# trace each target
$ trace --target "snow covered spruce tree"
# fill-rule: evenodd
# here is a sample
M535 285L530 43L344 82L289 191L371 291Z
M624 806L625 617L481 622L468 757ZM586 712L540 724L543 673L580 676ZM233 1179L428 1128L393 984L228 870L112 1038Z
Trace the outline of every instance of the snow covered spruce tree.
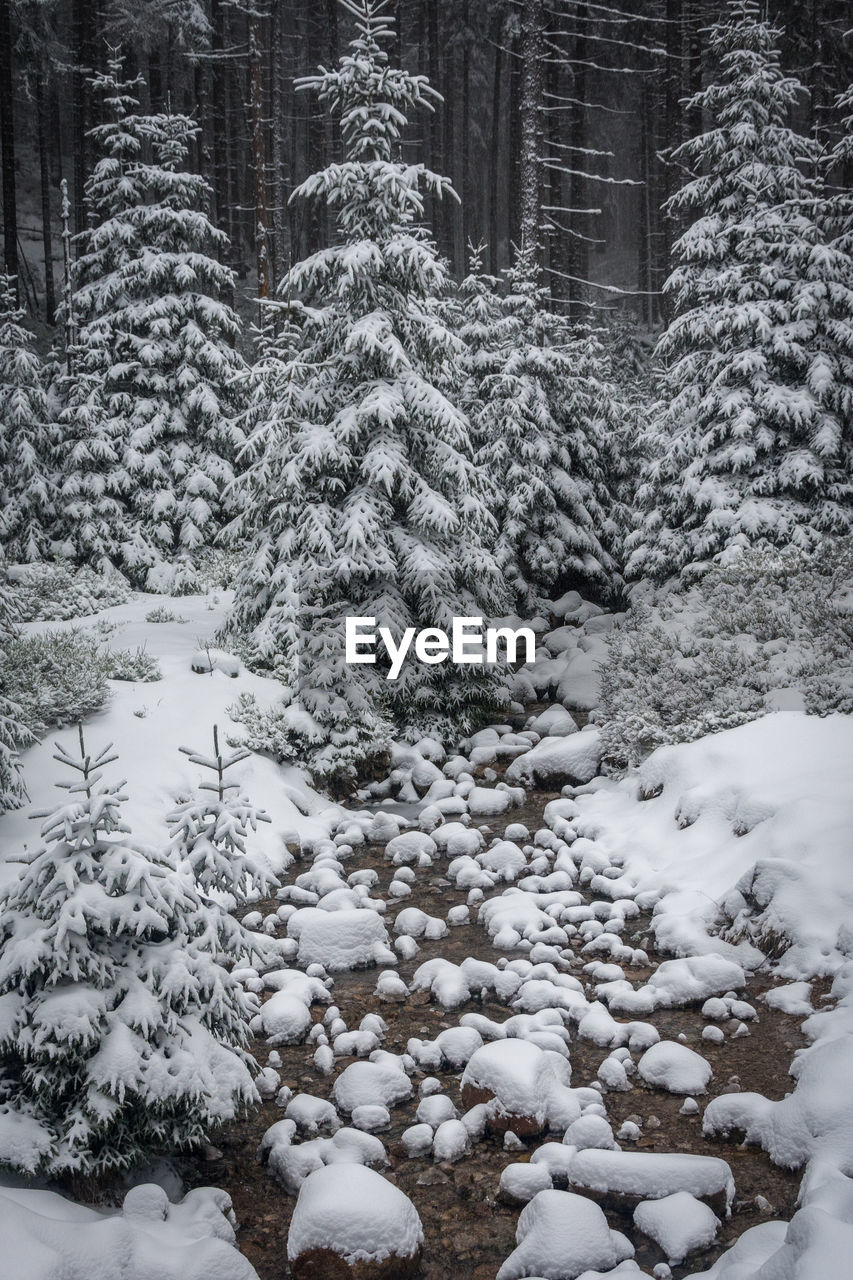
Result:
M114 50L106 72L92 81L103 98L108 120L90 132L102 157L86 185L92 227L82 237L82 253L76 265L75 317L77 328L72 377L66 380L67 400L60 422L73 444L63 490L69 540L80 558L110 560L140 586L178 592L198 586L194 563L198 550L210 544L224 520L222 493L233 477L233 459L242 439L235 423L234 379L243 365L233 346L239 331L236 316L222 300L232 287L232 274L211 255L225 240L203 211L209 195L204 178L186 171L187 152L199 128L189 117L175 114L139 115L137 96L139 82L122 80L122 57Z
M59 744L55 757L73 776L60 784L69 799L43 818L43 846L23 856L21 875L6 888L0 906L0 1101L6 1127L18 1125L21 1139L6 1158L27 1172L96 1174L125 1167L160 1149L185 1149L203 1142L209 1128L234 1117L256 1097L252 1079L253 1061L245 1049L255 1002L222 964L252 950L242 926L218 907L201 899L190 878L179 874L172 856L134 843L121 816L122 786L103 783L102 770L116 758L108 747L93 757L87 752L81 728L79 759Z
M453 615L489 615L504 602L499 570L486 546L490 524L471 450L469 420L450 400L463 347L441 320L439 300L448 285L447 270L421 225L424 189L442 197L450 190L446 180L397 158L407 112L430 104L434 96L424 78L389 66L384 46L393 32L376 0L341 1L358 26L356 36L337 68L304 80L340 122L345 158L308 178L294 195L302 199L324 199L337 216L338 242L294 267L284 288L302 304L304 382L297 397L287 394L287 423L269 433L269 448L285 452L268 467L277 480L255 512L256 530L247 573L238 587L235 617L266 645L279 648L281 677L289 687L278 723L280 748L308 754L316 774L347 770L389 731L389 717L408 735L460 733L477 707L495 699L503 682L482 668L408 663L398 681L389 682L383 665L345 665L344 615L371 616L398 635L404 628L449 627ZM273 600L259 585L259 574L278 583Z
M23 722L21 710L9 696L5 678L7 646L15 637L17 616L14 601L13 589L7 578L5 570L5 559L0 548L0 813L22 806L26 798L26 792L20 758L20 750L34 742L33 735Z
M606 455L620 428L620 397L604 371L603 353L594 338L547 309L532 253L522 250L507 277L505 294L497 294L495 280L481 275L476 257L459 291L462 335L468 347L465 399L477 443L477 459L489 484L489 504L499 529L495 550L500 569L513 590L516 610L529 617L569 586L602 594L613 584L615 569L612 553L618 533L614 502L606 483Z
M205 794L184 803L167 817L173 853L180 867L190 872L197 886L206 894L213 892L227 893L238 902L244 902L253 892L267 896L277 884L266 865L250 851L247 843L249 832L257 829L258 822L271 822L269 814L255 808L247 797L240 792L239 784L226 781L226 771L251 754L248 750L238 750L224 757L219 744L218 726L213 727L213 756L204 755L186 747L180 749L192 762L215 775L215 780L199 783L199 790Z
M805 90L779 68L778 31L761 19L755 0L731 0L723 18L711 28L711 49L720 64L717 80L692 98L692 106L716 122L713 128L683 145L675 156L697 174L671 199L672 212L692 212L695 219L675 246L676 266L667 284L677 314L656 349L661 369L660 400L647 446L653 460L639 497L645 516L642 528L632 535L629 573L661 576L706 562L729 548L756 543L809 548L827 533L846 533L853 525L853 297L848 256L827 243L819 224L820 189L808 175L818 160L816 144L787 126L789 111Z
M31 335L23 324L24 312L17 304L13 277L0 274L0 542L11 562L28 562L43 559L49 554L55 498L54 456L49 425L50 416L44 382L44 372Z

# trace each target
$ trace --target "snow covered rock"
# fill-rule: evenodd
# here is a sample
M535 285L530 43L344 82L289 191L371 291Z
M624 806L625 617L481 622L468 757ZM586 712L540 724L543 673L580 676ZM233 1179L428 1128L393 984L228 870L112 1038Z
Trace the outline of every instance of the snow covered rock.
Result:
M484 1045L473 1053L461 1078L461 1096L463 1105L469 1108L481 1103L489 1104L487 1124L494 1132L503 1133L510 1130L520 1137L533 1136L542 1132L548 1121L548 1098L555 1082L551 1062L540 1048L523 1040L507 1039Z
M633 1220L636 1227L659 1245L665 1254L670 1265L678 1265L693 1251L706 1248L713 1243L721 1222L709 1207L686 1192L681 1191L658 1199L643 1201L634 1210Z
M542 1280L574 1280L585 1272L609 1271L634 1254L633 1246L622 1234L611 1230L601 1209L587 1198L568 1192L545 1189L539 1192L521 1212L516 1230L517 1246L498 1271L497 1280L520 1280L524 1277L536 1277Z
M333 1097L338 1108L351 1113L357 1106L378 1105L390 1107L410 1097L412 1093L412 1085L399 1060L392 1060L392 1055L382 1055L382 1061L358 1061L349 1065L336 1079L333 1088Z
M537 733L542 737L565 737L578 732L578 727L574 719L568 711L559 703L555 703L528 722L527 728Z
M404 1193L376 1172L360 1166L329 1165L311 1174L301 1188L288 1235L287 1256L293 1280L406 1280L418 1271L424 1236L420 1220L414 1205Z
M367 909L348 909L329 911L314 907L306 907L295 912L288 920L288 935L298 941L298 964L305 966L321 962L330 972L350 970L380 963L387 966L396 963L396 958L390 948L390 941L382 919L377 912Z
M543 738L534 748L513 760L506 770L506 777L509 782L520 782L529 786L539 784L554 787L566 784L585 784L598 774L602 755L600 734L594 729L588 728L583 731L569 736Z
M569 1183L604 1196L606 1202L616 1202L660 1198L682 1191L704 1200L728 1213L735 1191L734 1181L728 1164L720 1158L683 1153L623 1152L595 1149L578 1151L568 1167Z
M661 1041L645 1051L637 1066L638 1074L645 1083L675 1093L694 1095L704 1093L713 1073L707 1061L688 1047L675 1041Z

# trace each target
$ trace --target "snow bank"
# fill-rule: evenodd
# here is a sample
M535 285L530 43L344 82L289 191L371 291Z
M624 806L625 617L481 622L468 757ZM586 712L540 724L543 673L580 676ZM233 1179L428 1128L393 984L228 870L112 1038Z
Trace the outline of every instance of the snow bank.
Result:
M659 942L682 954L716 951L749 966L761 959L742 939L749 937L760 945L763 936L786 940L790 951L779 971L797 979L834 972L838 965L839 934L853 922L853 866L849 857L853 810L850 770L853 759L853 717L838 714L821 719L796 712L781 712L690 743L657 749L638 771L619 783L599 784L594 793L577 796L579 833L595 839L597 847L622 869L637 894L647 893L657 902L654 926ZM710 926L728 917L737 950L708 934Z
M129 1191L119 1212L101 1212L70 1202L53 1192L0 1187L0 1235L3 1257L2 1274L16 1280L118 1280L225 1280L259 1280L254 1269L234 1246L234 1219L229 1195L213 1188L192 1189L179 1204L172 1204L160 1186L142 1185Z

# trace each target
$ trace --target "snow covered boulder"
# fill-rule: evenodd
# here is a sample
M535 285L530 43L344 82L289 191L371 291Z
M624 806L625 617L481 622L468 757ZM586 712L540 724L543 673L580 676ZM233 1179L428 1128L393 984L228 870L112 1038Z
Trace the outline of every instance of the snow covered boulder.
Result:
M544 738L531 750L517 757L507 768L506 777L509 782L520 782L529 786L538 784L553 787L569 784L585 784L598 774L602 755L601 739L597 730L588 728L570 736Z
M437 847L433 839L426 832L408 831L392 837L385 846L384 857L395 865L416 864L423 853L432 858L436 853Z
M378 1054L379 1060L367 1061L357 1061L351 1064L337 1077L332 1091L335 1104L343 1111L352 1112L356 1107L370 1105L390 1107L410 1097L412 1093L412 1085L399 1060L388 1054Z
M583 1189L601 1199L603 1205L622 1210L635 1206L642 1199L660 1199L680 1191L709 1202L718 1213L728 1214L735 1192L735 1185L729 1165L721 1158L683 1153L627 1152L598 1149L587 1149L576 1153L568 1168L569 1184Z
M721 1222L709 1207L686 1192L677 1192L659 1199L641 1202L634 1211L633 1219L636 1227L659 1245L665 1254L670 1265L679 1265L691 1252L707 1248L714 1242Z
M542 1280L574 1280L585 1272L608 1272L635 1253L633 1247L621 1233L611 1230L601 1209L585 1197L568 1192L547 1189L539 1192L521 1212L516 1231L517 1246L498 1271L496 1280L521 1280L525 1277L536 1277Z
M578 727L574 719L568 711L559 703L554 703L530 721L527 727L543 737L566 737L578 732Z
M507 1039L485 1044L471 1055L461 1079L461 1097L463 1105L468 1109L484 1102L489 1107L487 1125L493 1132L502 1133L510 1131L521 1137L534 1136L542 1132L548 1121L548 1101L555 1082L551 1061L541 1049L525 1040Z
M297 1044L302 1041L312 1025L311 1011L302 1000L285 989L277 991L263 1005L253 1024L257 1023L262 1034L266 1036L270 1045L275 1046Z
M368 909L346 909L331 911L307 906L295 912L288 920L288 935L298 941L297 963L306 967L314 963L322 963L328 971L341 971L370 966L379 963L386 966L396 964L396 957L390 948L388 935L381 917L375 911Z
M311 1174L301 1188L288 1235L287 1256L293 1280L404 1280L415 1275L419 1267L424 1236L420 1220L414 1205L404 1193L377 1173L361 1166L329 1165Z
M649 1048L640 1059L637 1068L639 1076L647 1084L678 1094L693 1095L704 1093L713 1073L707 1061L688 1047L675 1041L661 1041Z

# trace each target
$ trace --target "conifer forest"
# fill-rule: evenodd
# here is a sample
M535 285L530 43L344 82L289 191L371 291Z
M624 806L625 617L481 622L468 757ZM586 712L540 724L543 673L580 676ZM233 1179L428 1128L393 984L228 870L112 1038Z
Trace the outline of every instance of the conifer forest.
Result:
M853 1249L853 239L853 9L846 0L56 0L0 2L0 1280L841 1280Z

